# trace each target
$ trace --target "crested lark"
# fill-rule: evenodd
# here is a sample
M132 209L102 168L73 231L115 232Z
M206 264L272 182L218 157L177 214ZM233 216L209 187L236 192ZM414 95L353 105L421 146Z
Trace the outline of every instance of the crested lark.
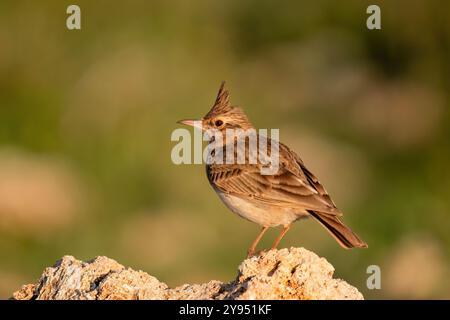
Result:
M214 163L209 162L206 166L206 174L211 185L220 198L230 210L242 217L258 224L263 228L248 250L248 256L253 255L257 245L269 227L283 226L282 231L273 244L272 249L276 248L279 243L289 229L292 223L302 218L312 217L325 227L341 246L346 249L355 247L366 248L367 244L362 240L349 228L342 223L341 218L342 214L336 207L327 192L318 180L307 168L299 156L279 141L278 148L279 164L277 170L272 174L262 174L261 168L264 164L260 162L249 163L249 143L246 139L244 145L245 163L223 161ZM224 157L228 147L232 144L236 147L236 140L243 130L254 129L243 110L230 104L229 93L222 83L215 102L211 110L201 120L182 120L178 123L199 127L202 131L213 130L222 133L223 140L219 143L214 138L210 138L210 145L216 144L214 148L210 148L209 157L213 157L218 145ZM232 129L243 129L235 134L231 136L225 135ZM239 147L232 148L235 161ZM267 137L268 145L274 142ZM258 141L262 138L256 135Z

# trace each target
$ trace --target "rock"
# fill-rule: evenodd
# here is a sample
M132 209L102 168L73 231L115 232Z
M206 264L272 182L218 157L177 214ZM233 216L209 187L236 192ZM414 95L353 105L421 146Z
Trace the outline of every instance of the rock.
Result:
M71 299L104 300L108 299L117 300L131 299L135 300L168 299L212 299L216 300L241 299L298 299L302 300L319 299L355 299L362 300L363 296L356 288L339 279L333 279L334 267L324 259L303 248L289 248L291 249L271 250L244 260L239 267L238 277L230 283L223 283L215 280L202 284L186 284L172 289L154 277L144 272L126 268L115 261L106 257L99 257L87 262L82 262L71 256L65 256L53 266L45 269L39 281L35 284L27 284L14 293L12 299L21 300L38 299L42 300Z

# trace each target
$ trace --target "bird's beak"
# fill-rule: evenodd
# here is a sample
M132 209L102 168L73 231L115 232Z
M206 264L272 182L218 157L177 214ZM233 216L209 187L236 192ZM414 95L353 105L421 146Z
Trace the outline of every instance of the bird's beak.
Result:
M177 123L186 125L194 127L200 129L202 129L202 120L186 119L182 120L177 121Z

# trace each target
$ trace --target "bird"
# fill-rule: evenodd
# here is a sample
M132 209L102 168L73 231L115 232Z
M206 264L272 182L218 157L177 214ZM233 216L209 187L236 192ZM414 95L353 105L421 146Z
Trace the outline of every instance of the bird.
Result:
M253 256L258 244L268 229L274 227L282 226L282 230L270 248L275 250L293 223L304 218L312 218L320 224L331 234L341 247L346 249L355 248L368 248L367 244L354 232L342 222L343 213L339 210L324 187L296 153L283 143L276 141L278 145L278 168L269 174L263 174L261 169L265 165L259 161L250 163L248 149L250 145L248 138L243 145L245 158L244 163L233 161L206 161L206 173L209 183L222 201L231 211L244 218L261 226L261 230L247 251L247 257ZM236 140L244 130L256 130L241 107L231 105L229 92L225 87L225 82L222 82L215 101L209 112L200 119L186 119L178 121L178 123L199 128L204 132L213 130L225 137L220 143L214 139L215 135L208 142L211 150L208 154L210 160L216 150L221 150L223 155L227 154L224 150L232 144L236 147ZM270 146L274 141L257 133L257 140L265 138ZM239 148L234 148L231 160L235 160ZM226 131L238 132L228 137Z

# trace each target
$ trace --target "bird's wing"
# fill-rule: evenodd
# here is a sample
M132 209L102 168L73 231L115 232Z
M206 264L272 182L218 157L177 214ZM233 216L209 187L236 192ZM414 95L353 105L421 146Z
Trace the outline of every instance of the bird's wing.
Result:
M210 182L214 187L225 193L244 198L251 198L271 205L284 206L306 210L320 211L326 214L335 215L342 215L334 205L323 187L313 175L302 163L299 157L285 146L280 143L280 158L279 169L274 175L261 175L261 165L257 164L232 164L228 165L220 164L214 164L207 166L207 175Z
M305 165L302 160L294 151L290 150L290 153L294 158L296 162L305 176L307 180L309 185L313 187L321 197L324 201L325 200L328 206L333 207L338 211L337 215L341 216L342 214L336 207L336 206L326 190L317 178Z

